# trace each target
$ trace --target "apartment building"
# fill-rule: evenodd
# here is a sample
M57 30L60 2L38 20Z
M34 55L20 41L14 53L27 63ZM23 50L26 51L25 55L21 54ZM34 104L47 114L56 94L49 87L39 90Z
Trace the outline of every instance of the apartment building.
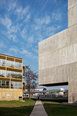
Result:
M19 97L23 97L23 60L20 58L9 56L1 54L0 55L0 100L19 100Z

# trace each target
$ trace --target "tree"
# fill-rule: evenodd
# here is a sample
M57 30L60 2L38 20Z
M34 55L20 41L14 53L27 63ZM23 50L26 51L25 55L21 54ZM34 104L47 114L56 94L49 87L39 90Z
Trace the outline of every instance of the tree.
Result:
M36 88L37 84L37 80L38 76L36 72L35 74L35 72L31 70L29 66L26 66L26 75L25 73L26 81L26 88L28 91L29 95L29 99L30 99L30 95L31 89L32 89Z

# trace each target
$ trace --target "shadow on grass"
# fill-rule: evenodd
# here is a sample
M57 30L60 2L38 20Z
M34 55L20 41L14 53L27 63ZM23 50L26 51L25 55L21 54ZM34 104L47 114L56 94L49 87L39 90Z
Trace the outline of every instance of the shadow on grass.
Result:
M49 116L77 116L77 106L72 106L59 104L45 103L43 103L45 109L48 115Z
M68 98L41 98L41 101L49 101L58 102L62 103L63 102L68 102Z
M34 106L23 106L19 107L14 107L10 108L4 107L0 107L0 116L29 116L32 111L33 107Z

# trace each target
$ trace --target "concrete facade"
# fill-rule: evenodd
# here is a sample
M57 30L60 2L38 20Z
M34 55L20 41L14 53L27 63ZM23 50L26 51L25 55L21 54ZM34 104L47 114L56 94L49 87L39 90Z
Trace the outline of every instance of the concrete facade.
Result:
M68 0L68 27L67 29L60 32L53 36L46 39L39 43L39 84L42 85L48 85L46 86L52 85L50 86L57 85L64 85L68 84L68 102L71 103L76 102L77 100L77 11L77 0Z

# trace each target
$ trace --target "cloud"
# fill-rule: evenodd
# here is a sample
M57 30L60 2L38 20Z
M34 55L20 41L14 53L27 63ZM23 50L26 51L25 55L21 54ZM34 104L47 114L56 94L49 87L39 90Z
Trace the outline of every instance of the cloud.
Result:
M31 17L31 15L29 14L25 17L24 22L30 21L29 20Z
M38 49L35 49L35 53L38 54Z
M18 27L16 26L10 26L12 27L8 28L8 33L17 33L18 29Z
M48 27L46 31L48 32L49 31L50 32L55 31L56 27L54 26L50 26L52 27Z
M38 57L34 54L32 53L34 52L31 52L23 48L24 49L19 49L14 46L13 46L8 50L12 53L16 53L17 54L18 53L26 56L27 57L33 59L31 58L35 59Z
M15 9L17 6L17 0L0 0L0 8L5 9L7 11L15 10Z
M36 24L41 25L45 24L49 24L51 21L50 16L46 16L43 18L36 18L35 20Z
M11 19L6 16L4 17L6 18L0 18L0 21L7 29L11 27L10 26L12 25L12 23Z
M27 37L27 29L25 28L21 31L21 35L23 39L26 39Z
M30 57L31 53L30 52L24 49L19 53L26 55L29 55Z
M33 35L32 37L31 35L28 39L28 42L31 43L35 42Z
M29 6L25 6L27 7L23 9L20 5L20 7L16 9L15 13L17 14L19 19L23 19L27 14L29 10ZM28 18L28 17L27 16L27 18Z
M56 34L56 33L60 28L62 26L56 25L48 27L47 27L44 32L43 34L47 37L45 38L47 38L55 34Z
M28 50L24 49L19 52L27 57L32 58L30 59L35 58L36 60L37 56L34 54L32 53L34 52L29 52Z
M12 42L17 42L17 35L15 31L13 34L12 30L11 32L9 28L6 32L6 30L2 31L2 35L4 35L7 39L12 40L14 41Z
M15 43L17 41L17 37L16 39L17 35L17 31L19 30L19 26L17 25L13 25L12 20L8 17L5 15L4 18L0 18L0 23L3 24L4 27L5 25L6 29L1 32L10 40L12 39Z
M15 34L11 34L11 33L6 36L11 40L12 38L13 42L17 42L17 39Z
M11 0L7 2L9 3L7 4L8 6L8 10L7 8L8 11L15 10L15 9L17 6L17 1Z
M43 28L44 27L48 25L51 21L51 17L47 15L47 16L42 17L44 18L35 18L34 21L34 25L33 26L35 31L36 31Z
M15 47L11 47L10 50L12 52L17 53L19 50Z
M57 21L61 20L62 16L62 13L57 11L58 12L53 12L52 15L52 19L56 20Z
M36 47L31 49L33 50L32 51L36 54L38 54L38 48Z
M42 41L42 40L47 38L57 33L57 32L60 28L62 26L58 25L53 25L55 26L50 25L50 26L43 27L43 25L36 33L35 38L37 38L37 41L36 42Z
M46 16L45 21L46 24L49 24L51 21L50 16Z

